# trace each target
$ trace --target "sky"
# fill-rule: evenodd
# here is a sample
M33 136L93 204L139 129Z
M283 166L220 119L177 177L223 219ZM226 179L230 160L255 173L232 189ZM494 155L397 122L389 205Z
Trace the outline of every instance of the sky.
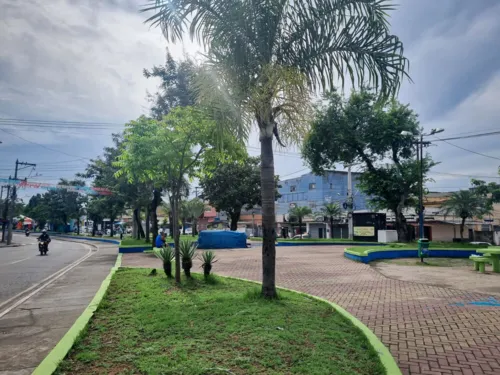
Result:
M166 47L179 59L185 54L198 58L201 48L188 41L181 45L168 45L160 30L144 24L146 15L138 11L146 0L44 0L18 1L0 0L0 141L0 179L13 175L15 160L38 164L36 169L26 168L18 175L36 181L54 183L61 177L71 178L75 173L83 171L88 160L101 154L103 148L111 143L111 133L121 130L126 122L150 111L146 92L154 92L157 82L143 78L142 69L164 64ZM399 95L399 100L410 105L416 111L425 130L438 127L446 130L437 137L444 138L500 129L500 46L500 0L398 0L399 7L391 13L391 32L399 36L404 43L406 56L410 61L410 75L413 82L405 81ZM500 181L497 171L500 164L499 135L434 143L428 150L435 161L439 162L430 175L435 180L427 184L431 191L452 191L469 187L470 176L484 176L487 181ZM308 171L296 148L278 149L275 156L276 172L283 178L297 177ZM259 143L255 133L249 141L249 154L259 155ZM1 120L14 118L19 120L43 120L37 125ZM34 190L19 191L19 197L27 200ZM73 122L54 127L46 125L51 121ZM107 123L101 125L85 126L78 122Z

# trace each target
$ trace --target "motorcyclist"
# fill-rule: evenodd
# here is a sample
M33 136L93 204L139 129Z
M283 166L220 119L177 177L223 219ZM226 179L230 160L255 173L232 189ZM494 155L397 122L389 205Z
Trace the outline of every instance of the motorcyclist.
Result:
M48 245L51 241L50 237L46 230L44 229L43 228L42 233L38 238L38 241L42 241L46 242L47 252L48 250Z

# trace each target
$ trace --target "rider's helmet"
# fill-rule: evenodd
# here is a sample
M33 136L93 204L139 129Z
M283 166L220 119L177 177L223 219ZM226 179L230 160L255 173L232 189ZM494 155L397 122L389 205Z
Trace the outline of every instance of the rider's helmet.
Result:
M46 233L46 229L44 229L43 228L42 233Z

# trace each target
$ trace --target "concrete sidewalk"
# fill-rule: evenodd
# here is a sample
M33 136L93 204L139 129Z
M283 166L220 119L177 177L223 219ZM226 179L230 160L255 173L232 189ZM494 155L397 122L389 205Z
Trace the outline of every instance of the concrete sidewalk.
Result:
M115 263L118 253L116 245L106 245L93 243L98 248L95 253L77 266L0 319L0 375L23 375L31 373L63 336L88 305Z

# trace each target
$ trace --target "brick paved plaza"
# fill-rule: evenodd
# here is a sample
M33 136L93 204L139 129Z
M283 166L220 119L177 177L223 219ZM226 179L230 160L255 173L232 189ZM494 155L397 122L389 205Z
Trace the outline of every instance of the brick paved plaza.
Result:
M493 303L490 295L403 281L388 279L368 265L351 261L343 257L343 246L314 246L310 247L277 247L277 285L315 295L335 302L357 317L373 331L391 351L404 374L454 374L458 375L479 374L500 374L500 308ZM248 250L217 251L219 260L214 266L213 271L218 274L261 281L261 259L259 246ZM161 262L151 254L124 254L122 266L154 267L161 269ZM193 268L199 273L199 260Z

